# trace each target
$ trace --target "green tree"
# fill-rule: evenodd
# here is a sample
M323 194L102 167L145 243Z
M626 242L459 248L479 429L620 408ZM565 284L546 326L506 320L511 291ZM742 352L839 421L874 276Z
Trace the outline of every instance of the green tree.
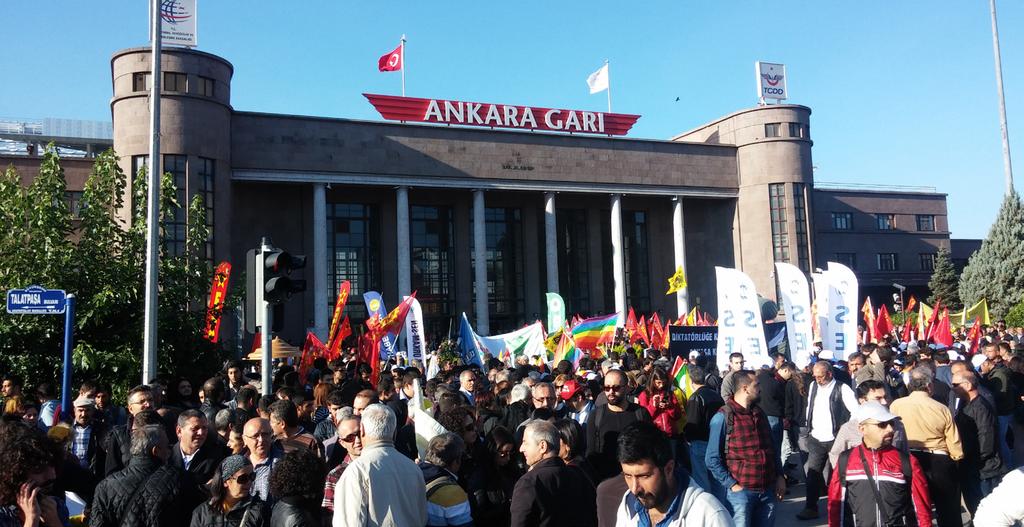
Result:
M928 285L931 292L928 302L932 305L936 305L937 301L941 300L942 304L952 309L958 309L962 306L959 293L959 279L947 248L941 247L938 252L935 261L933 272Z
M983 298L987 299L992 315L999 317L1005 316L1011 307L1021 301L1024 290L1024 251L1020 250L1024 242L1024 207L1018 194L1014 193L1005 197L997 217L981 247L970 259L961 276L959 288L960 298L965 305L972 305Z
M7 288L34 284L63 289L77 296L73 384L89 378L110 384L118 395L140 381L145 267L146 197L145 173L134 179L130 225L124 225L117 214L125 205L127 181L112 150L98 156L83 191L81 221L75 226L64 197L66 187L58 156L52 148L47 148L37 177L26 190L12 167L0 174L0 218L5 227L0 233L0 284ZM209 235L200 198L190 204L186 254L172 257L162 250L159 270L158 357L160 371L200 380L211 373L227 353L201 337L205 319L205 300L213 273L204 248ZM19 373L30 384L55 380L59 375L62 351L63 318L54 316L4 315L0 316L0 368ZM161 212L168 213L176 206L173 179L166 173L161 180ZM227 303L233 306L240 294L237 280Z

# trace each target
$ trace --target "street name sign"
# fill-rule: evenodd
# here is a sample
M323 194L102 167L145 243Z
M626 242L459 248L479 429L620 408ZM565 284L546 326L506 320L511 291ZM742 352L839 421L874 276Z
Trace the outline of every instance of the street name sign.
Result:
M56 290L46 289L36 284L23 289L12 289L7 292L6 309L9 314L64 314L67 306L67 296L65 290Z

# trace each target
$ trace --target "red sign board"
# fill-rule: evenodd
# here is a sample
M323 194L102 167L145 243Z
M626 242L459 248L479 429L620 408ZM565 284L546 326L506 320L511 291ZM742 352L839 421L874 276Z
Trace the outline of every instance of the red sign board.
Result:
M385 119L413 122L426 122L442 124L475 126L607 135L626 135L640 116L636 115L496 104L369 94L363 94Z

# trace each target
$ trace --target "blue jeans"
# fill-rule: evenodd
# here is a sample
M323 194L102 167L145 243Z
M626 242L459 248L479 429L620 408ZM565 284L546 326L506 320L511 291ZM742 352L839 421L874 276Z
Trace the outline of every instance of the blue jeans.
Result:
M691 477L701 488L715 496L719 501L725 504L726 493L724 488L718 480L711 475L707 468L705 458L708 445L707 441L692 441L689 445L689 450L690 460L692 468L691 473Z
M783 437L783 423L781 417L767 416L770 429L770 434L773 445L773 451L776 457L777 458L781 458L781 454ZM785 461L786 460L782 460L784 465Z
M761 492L751 491L745 489L735 493L729 488L727 494L727 500L732 509L735 527L774 527L774 511L776 500L771 490Z
M997 416L998 428L998 435L997 439L1000 449L1000 454L1007 467L1011 467L1013 464L1013 460L1007 439L1007 433L1011 422L1013 418L1012 414Z

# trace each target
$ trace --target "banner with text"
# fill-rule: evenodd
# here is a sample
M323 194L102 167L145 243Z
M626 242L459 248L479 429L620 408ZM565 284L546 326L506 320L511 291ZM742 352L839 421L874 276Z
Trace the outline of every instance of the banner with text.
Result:
M670 338L669 347L670 358L680 357L686 360L691 352L695 351L703 355L710 356L715 355L717 350L718 330L717 326L669 326L669 334Z
M160 4L161 26L161 41L163 45L197 47L197 0L162 0ZM152 20L152 2L147 2L150 6L150 20ZM149 34L152 41L152 24L150 24Z
M811 351L813 340L810 304L809 287L806 277L800 269L789 263L776 263L776 272L783 308L786 314L786 330L788 338L790 357L797 367L802 368L810 363Z
M858 281L851 269L835 262L828 262L826 273L829 287L828 302L828 333L822 335L823 351L831 351L834 359L843 360L857 347L857 319Z
M717 343L717 365L721 370L727 366L730 354L736 352L743 353L748 367L758 367L772 364L768 352L756 289L751 279L741 271L729 268L716 267L719 337Z
M420 304L417 299L412 299L409 312L405 321L405 326L409 359L422 361L426 347L425 335L423 329L423 323L422 310Z

